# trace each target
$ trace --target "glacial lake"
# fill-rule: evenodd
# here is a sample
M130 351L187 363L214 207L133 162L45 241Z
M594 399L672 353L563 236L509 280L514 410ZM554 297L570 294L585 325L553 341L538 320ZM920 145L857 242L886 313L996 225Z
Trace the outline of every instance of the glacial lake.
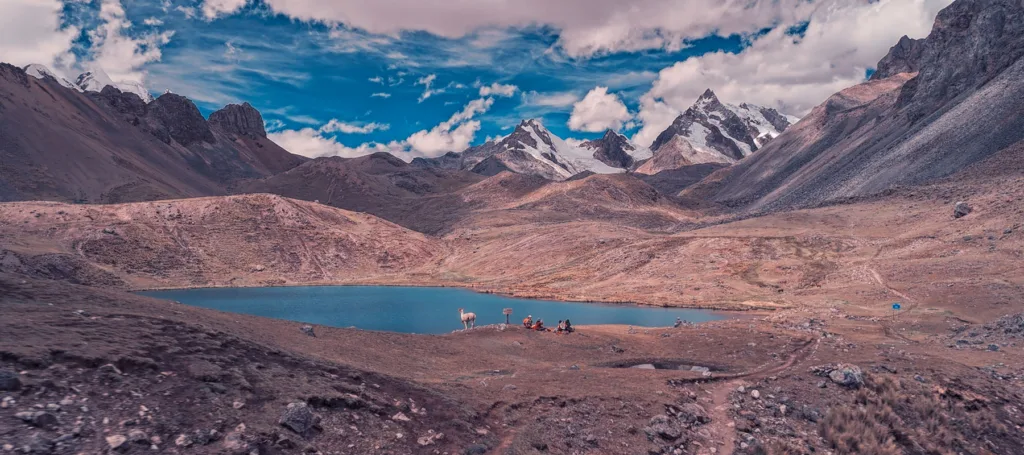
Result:
M513 308L511 323L518 324L528 315L544 320L545 326L554 328L559 320L569 318L574 325L618 324L642 327L670 327L677 317L690 322L703 322L727 318L725 314L702 310L665 308L622 304L575 303L515 298L455 288L370 286L312 286L307 287L233 288L213 288L178 290L144 291L137 294L215 310L336 327L353 327L368 330L423 334L442 334L463 328L457 309L462 308L477 315L477 326L504 323L503 308Z

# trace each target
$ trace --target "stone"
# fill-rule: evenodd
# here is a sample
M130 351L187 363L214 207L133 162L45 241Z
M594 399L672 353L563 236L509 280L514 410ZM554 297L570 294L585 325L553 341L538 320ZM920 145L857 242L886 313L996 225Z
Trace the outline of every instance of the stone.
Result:
M817 383L817 387L820 388L826 388L827 386L827 385L826 381L820 381Z
M851 388L859 388L864 383L863 373L859 366L847 364L845 365L839 365L828 374L828 376L834 383Z
M238 409L242 409L245 405L246 404L240 401L234 401L232 405L233 408L237 410Z
M694 403L686 403L680 407L676 414L678 419L682 422L689 425L700 425L710 423L711 419L706 410L698 404Z
M127 441L127 437L123 435L110 435L105 438L107 444L110 449L115 450L122 448Z
M973 209L970 205L965 202L956 202L954 209L954 218L961 218L971 213Z
M179 447L187 447L192 446L194 442L190 436L185 434L180 434L175 440L175 445Z
M990 351L999 351L999 346L996 344L989 344L987 349Z
M395 421L403 422L407 422L411 420L410 418L403 413L401 412L396 413L391 419Z
M37 411L16 412L15 417L33 426L44 429L53 429L59 425L59 421L56 415L48 412Z
M15 391L20 390L22 384L18 375L16 372L8 370L0 370L0 391Z
M229 104L223 108L212 113L209 117L209 124L223 131L243 136L247 136L254 139L266 136L263 119L259 111L248 103L244 103L240 105L236 104Z
M35 432L28 440L25 446L26 450L22 449L27 453L37 454L48 454L53 452L55 443L43 435Z
M319 417L315 415L306 403L300 402L294 402L289 404L279 420L279 424L287 428L300 435L306 436L319 422Z
M780 405L779 410L779 412L781 416L785 416L787 412L787 406L785 405Z
M657 436L669 441L673 441L680 438L683 435L681 429L673 422L671 418L666 415L656 415L649 421L649 427L644 430L651 436Z
M134 429L129 432L127 437L128 441L138 444L149 444L150 442L148 437L144 431L138 429Z
M427 446L432 445L444 438L444 433L435 433L430 430L431 432L426 435L421 437L417 439L417 444L421 446Z
M755 390L751 390L750 394L752 398L756 399L760 399L760 393L758 390L754 389Z
M189 364L186 369L189 376L197 380L205 382L214 383L220 382L224 375L224 371L218 366L208 361L203 360L199 360Z
M487 453L489 449L488 447L482 444L473 444L465 449L462 453L465 455L483 455ZM546 447L546 443L544 446Z
M308 336L312 337L316 337L315 330L314 332L314 327L310 325L305 325L301 327L300 326L300 330Z
M236 431L228 433L224 438L222 445L224 449L232 453L245 453L250 450L250 446L244 439L244 435Z

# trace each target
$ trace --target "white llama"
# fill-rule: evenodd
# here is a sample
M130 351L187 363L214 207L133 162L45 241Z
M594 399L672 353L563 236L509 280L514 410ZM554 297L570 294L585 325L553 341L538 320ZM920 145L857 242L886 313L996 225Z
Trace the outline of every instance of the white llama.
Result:
M473 313L466 313L461 307L459 310L461 318L462 323L464 324L464 328L467 329L475 326L476 315Z

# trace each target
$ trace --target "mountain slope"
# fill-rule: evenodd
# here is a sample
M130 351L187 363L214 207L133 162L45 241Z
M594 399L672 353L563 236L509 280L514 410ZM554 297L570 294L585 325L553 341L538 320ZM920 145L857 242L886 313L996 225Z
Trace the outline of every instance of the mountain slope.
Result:
M426 169L412 166L388 153L381 152L356 158L331 157L315 159L282 173L262 179L243 182L233 190L238 193L271 193L302 200L313 201L344 209L369 213L417 231L434 234L444 230L457 216L468 208L454 192L483 180L483 176L465 171L432 168Z
M719 202L757 211L809 206L828 201L876 193L896 185L911 185L946 176L1024 139L1024 11L1021 2L1002 0L959 0L940 12L930 35L922 41L901 40L879 64L878 77L838 93L813 110L809 116L753 156L690 190Z
M96 68L79 75L74 83L82 90L90 92L100 92L106 87L112 87L127 93L132 93L138 96L146 103L152 102L154 99L150 92L142 84L132 81L126 81L114 82L102 69Z
M106 85L100 92L80 92L67 87L55 78L38 79L11 65L0 64L0 200L36 199L87 202L120 202L224 194L229 186L240 179L259 178L300 164L305 159L288 153L257 132L252 137L236 135L215 123L212 128L190 101L174 94L166 94L148 104L136 95Z

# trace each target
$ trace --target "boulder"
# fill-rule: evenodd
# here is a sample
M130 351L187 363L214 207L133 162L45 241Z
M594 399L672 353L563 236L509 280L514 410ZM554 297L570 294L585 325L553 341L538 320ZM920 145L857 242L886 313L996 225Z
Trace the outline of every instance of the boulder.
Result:
M847 364L845 365L839 365L828 374L831 381L844 387L859 388L864 383L863 373L859 366Z
M319 417L315 415L306 403L300 402L294 402L289 404L279 420L279 424L302 436L307 436L319 422Z
M678 425L667 415L657 415L652 418L649 423L649 427L644 430L650 437L657 436L669 441L673 441L678 439L682 436L682 432Z
M954 218L961 218L971 213L973 208L965 202L956 202L954 209Z

